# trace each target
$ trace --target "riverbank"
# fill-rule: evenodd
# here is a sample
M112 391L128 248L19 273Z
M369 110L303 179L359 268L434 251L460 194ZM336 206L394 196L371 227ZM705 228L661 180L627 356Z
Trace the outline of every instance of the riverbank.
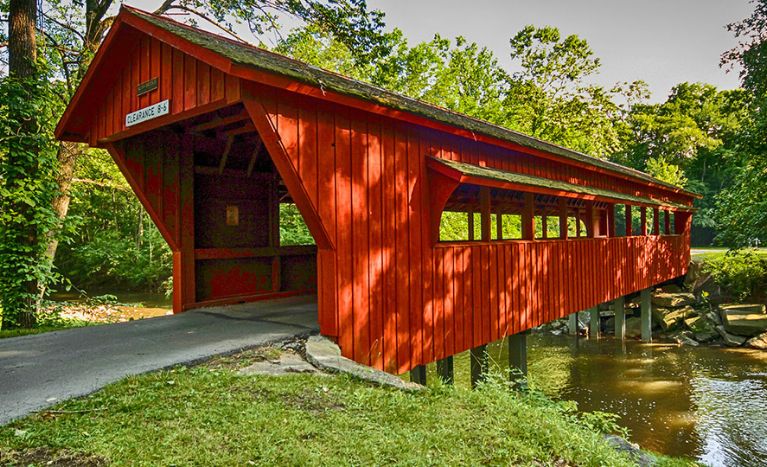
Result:
M127 379L83 399L70 401L0 429L0 463L45 463L59 459L79 460L88 465L143 465L364 464L402 464L635 465L628 454L614 450L599 431L601 417L578 414L571 403L556 403L536 392L524 393L509 390L502 382L489 382L476 391L433 384L427 390L411 393L373 386L344 376L320 374L290 374L283 376L248 375L240 370L268 357L271 351L260 350L214 360L198 366L158 372ZM684 465L684 461L660 458L661 465Z

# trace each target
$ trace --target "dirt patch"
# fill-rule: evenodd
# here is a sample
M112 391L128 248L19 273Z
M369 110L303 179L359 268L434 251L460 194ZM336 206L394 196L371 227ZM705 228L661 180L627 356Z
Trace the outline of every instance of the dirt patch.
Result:
M92 454L79 453L66 450L56 450L48 448L31 448L17 451L4 451L0 450L0 465L7 466L23 466L38 465L62 467L88 467L105 466L109 464L105 458Z
M233 370L238 370L242 368L247 367L257 362L270 361L278 360L283 351L280 348L272 346L266 346L243 351L235 354L213 358L203 365L213 370L220 370L224 369Z

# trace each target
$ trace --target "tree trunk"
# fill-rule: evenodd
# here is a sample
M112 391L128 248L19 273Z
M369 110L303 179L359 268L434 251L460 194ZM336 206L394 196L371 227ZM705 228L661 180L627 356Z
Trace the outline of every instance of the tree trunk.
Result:
M36 71L35 63L37 57L36 44L35 25L37 14L37 0L10 0L9 7L9 39L8 43L9 59L9 74L19 78L29 78L34 76Z
M37 76L36 62L37 58L35 25L37 16L37 0L10 0L8 21L9 25L8 47L9 59L9 76L20 80L33 79ZM38 286L36 280L28 280L25 285L27 296L21 309L14 311L18 321L12 325L28 328L35 326L36 301L34 298L37 292ZM38 245L39 240L37 229L34 223L30 222L17 233L26 245L33 246ZM23 122L20 134L28 134L35 131L37 124L34 118L19 118ZM22 219L30 219L35 215L31 207L21 203L18 209ZM35 173L19 174L18 178L27 176L36 177ZM29 167L31 172L37 171L37 166L33 164ZM10 185L19 181L9 179L5 182ZM7 156L14 157L14 153Z

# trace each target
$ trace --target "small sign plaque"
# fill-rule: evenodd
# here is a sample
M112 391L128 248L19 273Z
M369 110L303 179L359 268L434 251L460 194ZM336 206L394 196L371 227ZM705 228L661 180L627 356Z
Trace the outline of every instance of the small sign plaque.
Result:
M238 206L234 205L227 205L226 208L226 226L239 226L239 211Z
M137 97L155 90L158 88L158 78L156 77L148 81L141 83L137 86Z
M163 101L127 114L125 118L125 125L127 127L165 115L169 113L169 104L170 100L167 99Z

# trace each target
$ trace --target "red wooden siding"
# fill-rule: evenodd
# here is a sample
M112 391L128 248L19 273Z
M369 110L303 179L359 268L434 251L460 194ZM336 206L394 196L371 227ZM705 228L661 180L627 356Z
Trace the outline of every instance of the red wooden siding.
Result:
M646 237L452 244L433 244L430 229L430 210L426 156L438 156L584 184L593 181L599 186L617 191L620 185L607 185L608 178L553 165L540 168L526 156L483 145L356 110L249 84L244 99L259 101L279 138L295 175L306 190L310 205L304 216L317 217L335 248L320 249L318 267L320 287L319 316L322 334L337 336L345 357L396 373L477 346L684 274L688 260L688 236L654 236Z
M181 115L186 118L193 112L206 112L240 100L240 88L239 79L223 72L149 36L143 35L137 40L127 37L123 40L134 40L135 44L119 62L113 60L108 71L112 76L112 81L96 91L104 97L95 106L90 127L90 145L95 146L107 139L123 137L122 133L128 130L135 132L150 127L155 128L159 119L130 127L125 127L125 118L127 114L168 99L170 103L170 115L161 118L166 122L173 121L174 117ZM158 77L158 86L156 90L137 96L137 85Z

